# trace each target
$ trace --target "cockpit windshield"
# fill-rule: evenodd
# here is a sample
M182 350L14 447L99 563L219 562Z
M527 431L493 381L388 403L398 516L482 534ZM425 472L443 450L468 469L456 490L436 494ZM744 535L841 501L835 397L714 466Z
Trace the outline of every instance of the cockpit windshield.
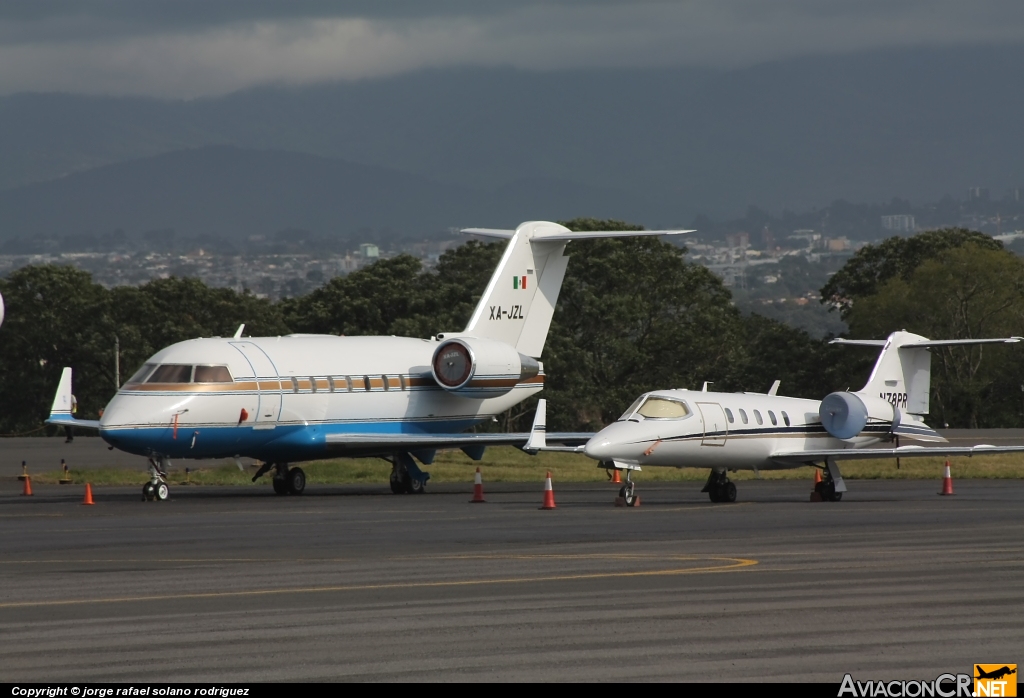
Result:
M682 419L690 416L691 412L684 402L661 397L651 396L644 402L636 412L639 415L647 419Z
M625 421L630 417L645 398L647 396L642 396L635 401L630 406L620 417L617 421Z
M144 383L233 383L233 378L228 368L222 365L206 365L164 364L160 365L147 363L129 379L128 384Z

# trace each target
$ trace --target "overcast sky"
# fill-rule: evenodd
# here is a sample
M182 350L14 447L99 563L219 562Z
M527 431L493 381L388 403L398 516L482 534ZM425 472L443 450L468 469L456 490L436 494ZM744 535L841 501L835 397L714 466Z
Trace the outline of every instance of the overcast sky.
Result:
M374 78L431 67L510 66L532 70L598 67L679 66L737 67L788 56L921 46L1024 44L1024 0L693 0L677 2L478 0L371 0L339 3L320 0L170 0L162 3L143 0L4 0L0 5L0 95L23 91L63 91L181 97L216 95L264 83L304 84L327 80Z

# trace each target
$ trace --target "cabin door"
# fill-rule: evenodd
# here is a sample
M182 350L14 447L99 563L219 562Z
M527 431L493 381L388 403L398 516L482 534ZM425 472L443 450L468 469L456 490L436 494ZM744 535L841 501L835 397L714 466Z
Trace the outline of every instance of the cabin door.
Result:
M728 435L728 427L724 410L720 404L707 402L696 402L697 406L700 411L704 427L703 446L724 446Z
M277 369L270 357L259 347L251 342L230 342L246 358L253 370L259 384L259 405L255 422L269 425L277 422L280 415L282 399L282 393Z

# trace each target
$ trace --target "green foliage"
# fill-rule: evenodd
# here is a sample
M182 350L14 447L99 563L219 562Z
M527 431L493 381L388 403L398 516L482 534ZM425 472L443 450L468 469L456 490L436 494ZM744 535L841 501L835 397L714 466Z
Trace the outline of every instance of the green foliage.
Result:
M883 337L895 329L903 329L935 339L979 338L1018 335L1024 325L1024 261L1011 253L991 246L970 243L940 251L903 276L894 277L876 287L875 293L856 299L848 314L852 335L859 337ZM1016 425L1020 395L1019 381L1007 382L1007 378L1019 376L1021 363L1019 347L982 346L933 349L932 410L936 423L975 427L1000 423Z
M88 274L63 266L24 267L0 282L8 313L0 332L0 432L9 433L37 430L47 413L63 365L73 366L80 418L94 418L114 393L114 337L120 338L121 381L150 356L169 344L199 336L229 336L244 322L247 335L270 336L292 332L418 336L463 329L506 245L470 242L445 252L434 271L424 271L418 259L405 255L381 261L300 297L274 303L227 289L210 288L195 279L168 279L108 290L94 283ZM874 360L874 353L835 347L772 319L740 313L718 278L702 266L687 263L680 248L654 237L575 241L566 249L571 258L544 354L550 427L561 430L593 430L614 419L643 391L665 388L699 389L708 380L716 390L765 391L776 378L782 381L781 394L818 399L834 389L860 388ZM854 337L878 338L902 327L936 339L1021 334L1024 318L1024 265L989 238L965 230L948 230L889 240L860 252L827 283L822 293L841 300ZM933 374L933 425L1017 426L1024 404L1024 357L1016 346L936 351ZM526 429L532 414L532 400L509 411L495 428ZM574 230L636 230L622 221L577 219L564 223Z
M548 376L549 423L556 428L595 428L615 419L642 391L668 387L700 387L702 380L714 380L743 352L738 341L741 319L721 281L703 266L685 263L680 249L654 238L625 238L571 243L571 262L563 286L544 356Z
M308 295L282 302L284 317L295 332L349 335L387 335L424 337L464 327L504 249L502 242L485 245L472 241L442 254L435 272L423 272L420 261L406 254L380 261L344 277L337 277Z
M858 251L821 289L822 302L833 304L838 307L845 321L856 299L874 294L879 285L893 278L907 279L923 262L936 256L946 250L971 244L994 250L1002 250L1002 244L986 234L961 228L947 228L920 233L912 237L891 237L879 243L865 246Z

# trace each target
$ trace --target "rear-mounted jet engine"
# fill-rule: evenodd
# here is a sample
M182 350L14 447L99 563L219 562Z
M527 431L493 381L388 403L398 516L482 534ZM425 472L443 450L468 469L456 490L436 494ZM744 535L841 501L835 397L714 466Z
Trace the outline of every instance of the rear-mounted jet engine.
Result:
M518 352L514 347L499 341L469 337L461 337L445 341L435 350L432 361L432 372L437 383L447 391L468 397L481 398L496 397L508 393L519 383L538 375L541 366L537 361Z

